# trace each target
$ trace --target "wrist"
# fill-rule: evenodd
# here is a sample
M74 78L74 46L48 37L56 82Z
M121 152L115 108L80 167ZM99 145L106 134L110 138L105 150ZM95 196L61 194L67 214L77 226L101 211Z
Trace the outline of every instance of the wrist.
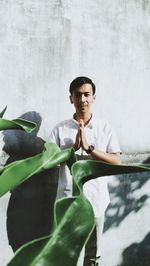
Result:
M95 148L93 145L89 145L88 149L86 151L87 154L91 154Z

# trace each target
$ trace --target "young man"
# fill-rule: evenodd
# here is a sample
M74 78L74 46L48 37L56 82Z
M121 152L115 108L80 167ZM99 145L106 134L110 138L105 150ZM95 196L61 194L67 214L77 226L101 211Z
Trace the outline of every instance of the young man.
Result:
M75 109L75 113L71 119L61 122L52 130L49 141L56 143L62 150L73 146L75 150L78 159L100 159L110 163L117 164L121 164L120 153L120 148L114 132L108 123L103 120L96 119L91 112L90 109L96 98L95 91L95 86L91 79L84 77L78 77L71 82L69 92L70 90L70 100L71 104L74 104ZM85 266L98 265L98 259L101 255L101 250L100 246L101 242L101 236L103 228L104 216L105 211L109 203L109 197L106 177L101 177L89 181L85 183L83 189L84 193L92 205L95 214L96 224L96 232L94 238L94 232L85 249L85 259L82 252L77 266ZM72 192L72 178L66 165L62 164L59 170L59 181L57 193L57 199L66 196L70 196ZM92 250L95 253L90 254ZM94 248L96 243L96 251Z

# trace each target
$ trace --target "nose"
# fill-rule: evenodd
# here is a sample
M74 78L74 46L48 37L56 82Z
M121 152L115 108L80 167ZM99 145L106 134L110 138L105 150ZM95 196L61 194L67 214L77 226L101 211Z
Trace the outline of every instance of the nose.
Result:
M83 103L86 101L86 98L84 94L82 94L80 98L80 102Z

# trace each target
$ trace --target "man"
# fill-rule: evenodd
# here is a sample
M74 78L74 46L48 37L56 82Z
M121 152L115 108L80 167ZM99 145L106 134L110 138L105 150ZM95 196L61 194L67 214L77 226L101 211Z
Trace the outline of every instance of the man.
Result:
M75 113L71 119L61 122L52 130L49 141L56 143L62 150L73 146L77 155L77 159L100 159L110 163L117 164L121 164L120 153L120 148L114 132L108 123L103 120L96 119L91 112L90 109L96 98L95 91L95 86L91 79L84 77L78 77L72 81L70 85L70 100L71 104L74 104L75 109ZM83 189L84 193L92 205L94 211L96 222L96 232L94 232L86 247L85 252L84 266L99 265L98 260L101 256L100 252L101 236L103 228L104 216L105 211L109 203L109 197L106 177L101 177L89 181L85 183ZM70 196L72 192L72 178L66 165L62 164L59 170L59 180L57 194L57 199L66 196ZM83 251L81 254L78 264L79 266L83 266ZM96 250L94 249L95 243L94 243L96 239ZM91 251L96 253L91 254Z

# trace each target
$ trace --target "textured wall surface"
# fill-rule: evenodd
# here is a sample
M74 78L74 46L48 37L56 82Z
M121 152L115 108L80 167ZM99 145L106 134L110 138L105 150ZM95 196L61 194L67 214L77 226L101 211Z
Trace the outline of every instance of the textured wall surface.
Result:
M106 117L113 125L118 135L123 151L130 152L144 152L150 150L149 133L150 126L149 119L150 108L149 104L150 92L149 88L150 78L150 40L149 36L150 16L150 6L149 1L141 0L117 0L113 2L109 0L77 1L56 0L52 1L15 0L17 1L0 1L0 87L1 91L0 104L1 109L8 104L7 116L12 118L23 114L28 111L39 111L43 117L42 133L45 138L49 135L49 131L57 121L70 117L73 110L68 101L68 87L71 80L78 75L87 75L94 79L97 86L97 102L94 110L98 116Z
M8 105L5 117L12 119L30 111L35 111L40 113L42 117L42 122L39 134L46 140L51 129L58 121L71 117L73 109L68 100L68 87L72 79L80 75L90 76L97 85L97 99L93 108L97 116L106 118L114 127L119 139L122 150L126 155L125 161L142 162L149 159L150 153L150 144L149 137L150 125L149 121L150 107L149 103L150 95L150 37L149 33L150 23L150 0L91 0L74 1L64 0L43 1L37 0L15 0L5 1L0 0L0 89L1 93L0 102L0 110ZM143 173L142 177L138 175L121 177L113 177L109 179L112 201L106 216L106 221L103 250L106 266L116 266L120 265L127 266L150 266L146 251L150 252L149 248L149 222L150 218L149 205L149 175ZM0 266L3 266L13 254L7 242L5 223L7 205L9 194L1 199L0 212L1 227L0 246L1 253L0 258ZM3 135L0 139L0 147L3 148ZM2 164L5 158L1 157ZM141 259L145 257L145 262Z

